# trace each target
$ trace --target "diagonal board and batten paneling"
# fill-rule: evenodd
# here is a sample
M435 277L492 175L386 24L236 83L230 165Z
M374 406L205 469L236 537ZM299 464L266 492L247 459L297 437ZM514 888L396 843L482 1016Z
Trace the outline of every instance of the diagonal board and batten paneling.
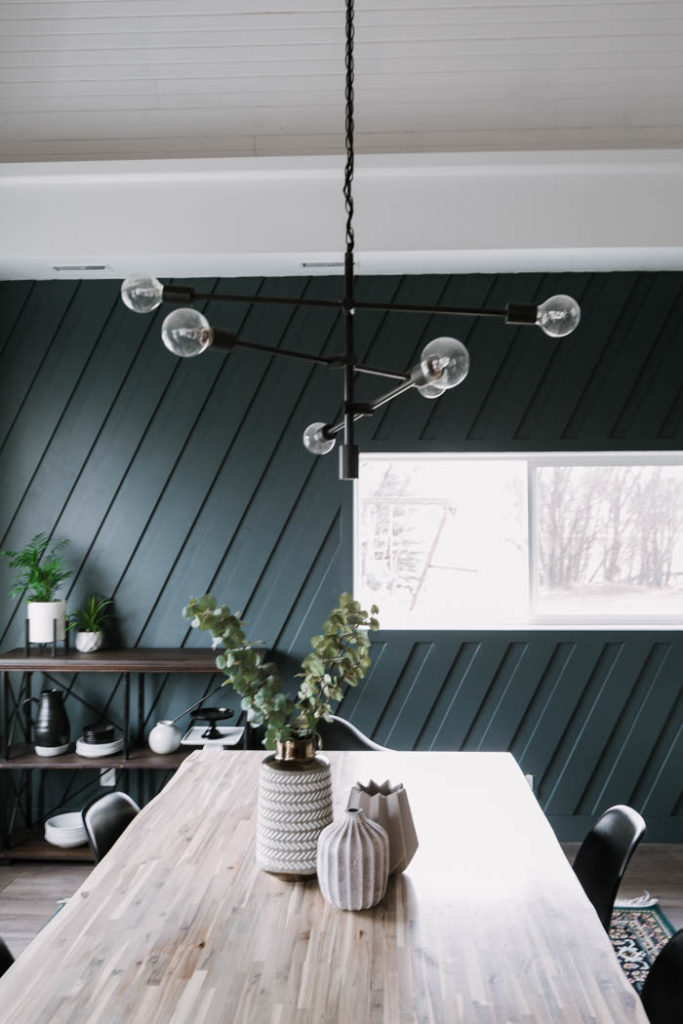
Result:
M189 633L179 612L189 596L209 591L246 614L251 638L264 640L289 677L341 591L352 587L352 485L337 480L336 458L314 459L301 446L305 425L337 415L341 380L334 372L246 351L179 361L159 342L160 316L135 317L118 302L118 282L17 282L0 284L0 546L18 547L39 531L70 540L71 608L93 591L114 595L119 639L127 645L202 645L203 637ZM368 680L345 698L342 711L383 744L403 749L507 749L534 778L540 800L563 837L577 837L601 808L619 801L634 803L648 817L651 839L683 840L682 643L678 631L467 631L379 633ZM581 299L585 320L575 335L559 344L530 329L512 329L496 321L461 321L455 332L471 347L472 367L468 381L436 403L410 393L358 428L365 450L434 451L680 449L683 436L683 274L602 274L379 278L359 280L359 295L369 299L499 306L509 299L531 300L566 290ZM210 318L245 337L315 353L341 348L341 326L334 310L208 304ZM452 319L367 312L358 318L358 350L366 361L402 369L412 364L426 340L454 328ZM202 289L277 295L340 296L339 278L202 281ZM201 693L196 682L174 678L153 693L153 719L178 713ZM22 634L22 605L7 598L9 571L0 563L2 649L18 645ZM103 706L108 696L92 682L91 700Z

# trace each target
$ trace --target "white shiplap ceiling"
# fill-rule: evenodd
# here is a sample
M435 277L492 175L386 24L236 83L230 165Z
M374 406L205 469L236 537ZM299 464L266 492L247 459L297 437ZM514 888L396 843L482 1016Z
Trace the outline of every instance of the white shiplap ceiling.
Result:
M323 154L340 153L343 127L343 0L270 0L266 7L240 0L0 0L0 162ZM654 0L496 0L356 0L357 149L366 153L679 147L683 140L683 3Z

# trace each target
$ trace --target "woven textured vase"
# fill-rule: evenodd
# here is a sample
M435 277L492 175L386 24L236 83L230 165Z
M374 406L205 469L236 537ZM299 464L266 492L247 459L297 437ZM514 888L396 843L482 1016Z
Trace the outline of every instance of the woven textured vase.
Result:
M263 760L260 772L258 802L256 856L257 865L265 871L293 878L315 876L317 845L319 834L332 820L332 793L329 761L322 755L286 759L279 751Z
M383 828L367 818L362 810L346 810L341 818L323 830L318 841L317 868L319 885L324 898L335 907L344 910L361 910L369 908L381 901L386 891L389 861L389 840L386 832Z
M367 817L382 826L389 836L389 874L403 871L411 861L419 845L406 792L402 783L393 787L388 780L379 785L371 781L365 785L357 782L351 790L347 805L348 809L362 809Z

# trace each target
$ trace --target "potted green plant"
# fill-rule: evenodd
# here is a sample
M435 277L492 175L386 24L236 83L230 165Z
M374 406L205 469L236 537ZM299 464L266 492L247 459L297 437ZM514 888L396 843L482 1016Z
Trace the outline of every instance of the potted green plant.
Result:
M262 661L262 656L247 640L240 614L217 604L213 595L191 600L182 612L195 628L212 633L214 647L220 649L215 663L242 698L241 705L252 725L266 725L265 745L276 749L261 764L256 852L257 864L265 870L290 879L315 875L318 834L332 821L331 765L325 756L316 752L317 723L331 716L334 702L342 698L345 685L356 686L370 667L368 630L380 628L374 604L369 613L349 594L343 592L320 633L311 639L312 650L302 661L301 681L295 698L285 693L276 665Z
M83 653L94 652L102 647L107 617L107 610L113 603L111 599L106 599L94 593L88 599L82 609L70 614L67 629L76 631L75 636L75 645L77 650Z
M62 552L69 541L63 540L51 545L49 539L44 533L38 533L23 549L16 551L4 550L0 553L8 558L9 566L18 571L13 581L10 593L14 598L25 594L29 627L29 643L50 643L56 637L57 641L63 641L65 637L66 602L56 597L61 585L73 574L66 566Z

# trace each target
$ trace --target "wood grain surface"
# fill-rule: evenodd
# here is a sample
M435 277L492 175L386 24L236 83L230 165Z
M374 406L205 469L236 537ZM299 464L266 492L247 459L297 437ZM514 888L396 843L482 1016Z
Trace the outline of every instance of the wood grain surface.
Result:
M342 810L352 782L389 779L406 785L421 845L405 874L392 879L384 901L373 910L356 913L337 911L324 902L314 881L292 884L259 871L254 864L256 797L260 752L201 752L188 758L162 792L142 812L68 903L40 934L0 982L0 1021L10 1024L218 1024L489 1024L531 1024L571 1022L626 1024L647 1021L638 999L622 974L608 940L511 755L483 753L331 753L336 811Z
M33 648L27 657L20 647L0 654L0 670L31 671L99 672L188 673L216 674L215 653L211 649L155 648L107 649L85 654L74 650L61 650L53 657L49 648L39 649Z

